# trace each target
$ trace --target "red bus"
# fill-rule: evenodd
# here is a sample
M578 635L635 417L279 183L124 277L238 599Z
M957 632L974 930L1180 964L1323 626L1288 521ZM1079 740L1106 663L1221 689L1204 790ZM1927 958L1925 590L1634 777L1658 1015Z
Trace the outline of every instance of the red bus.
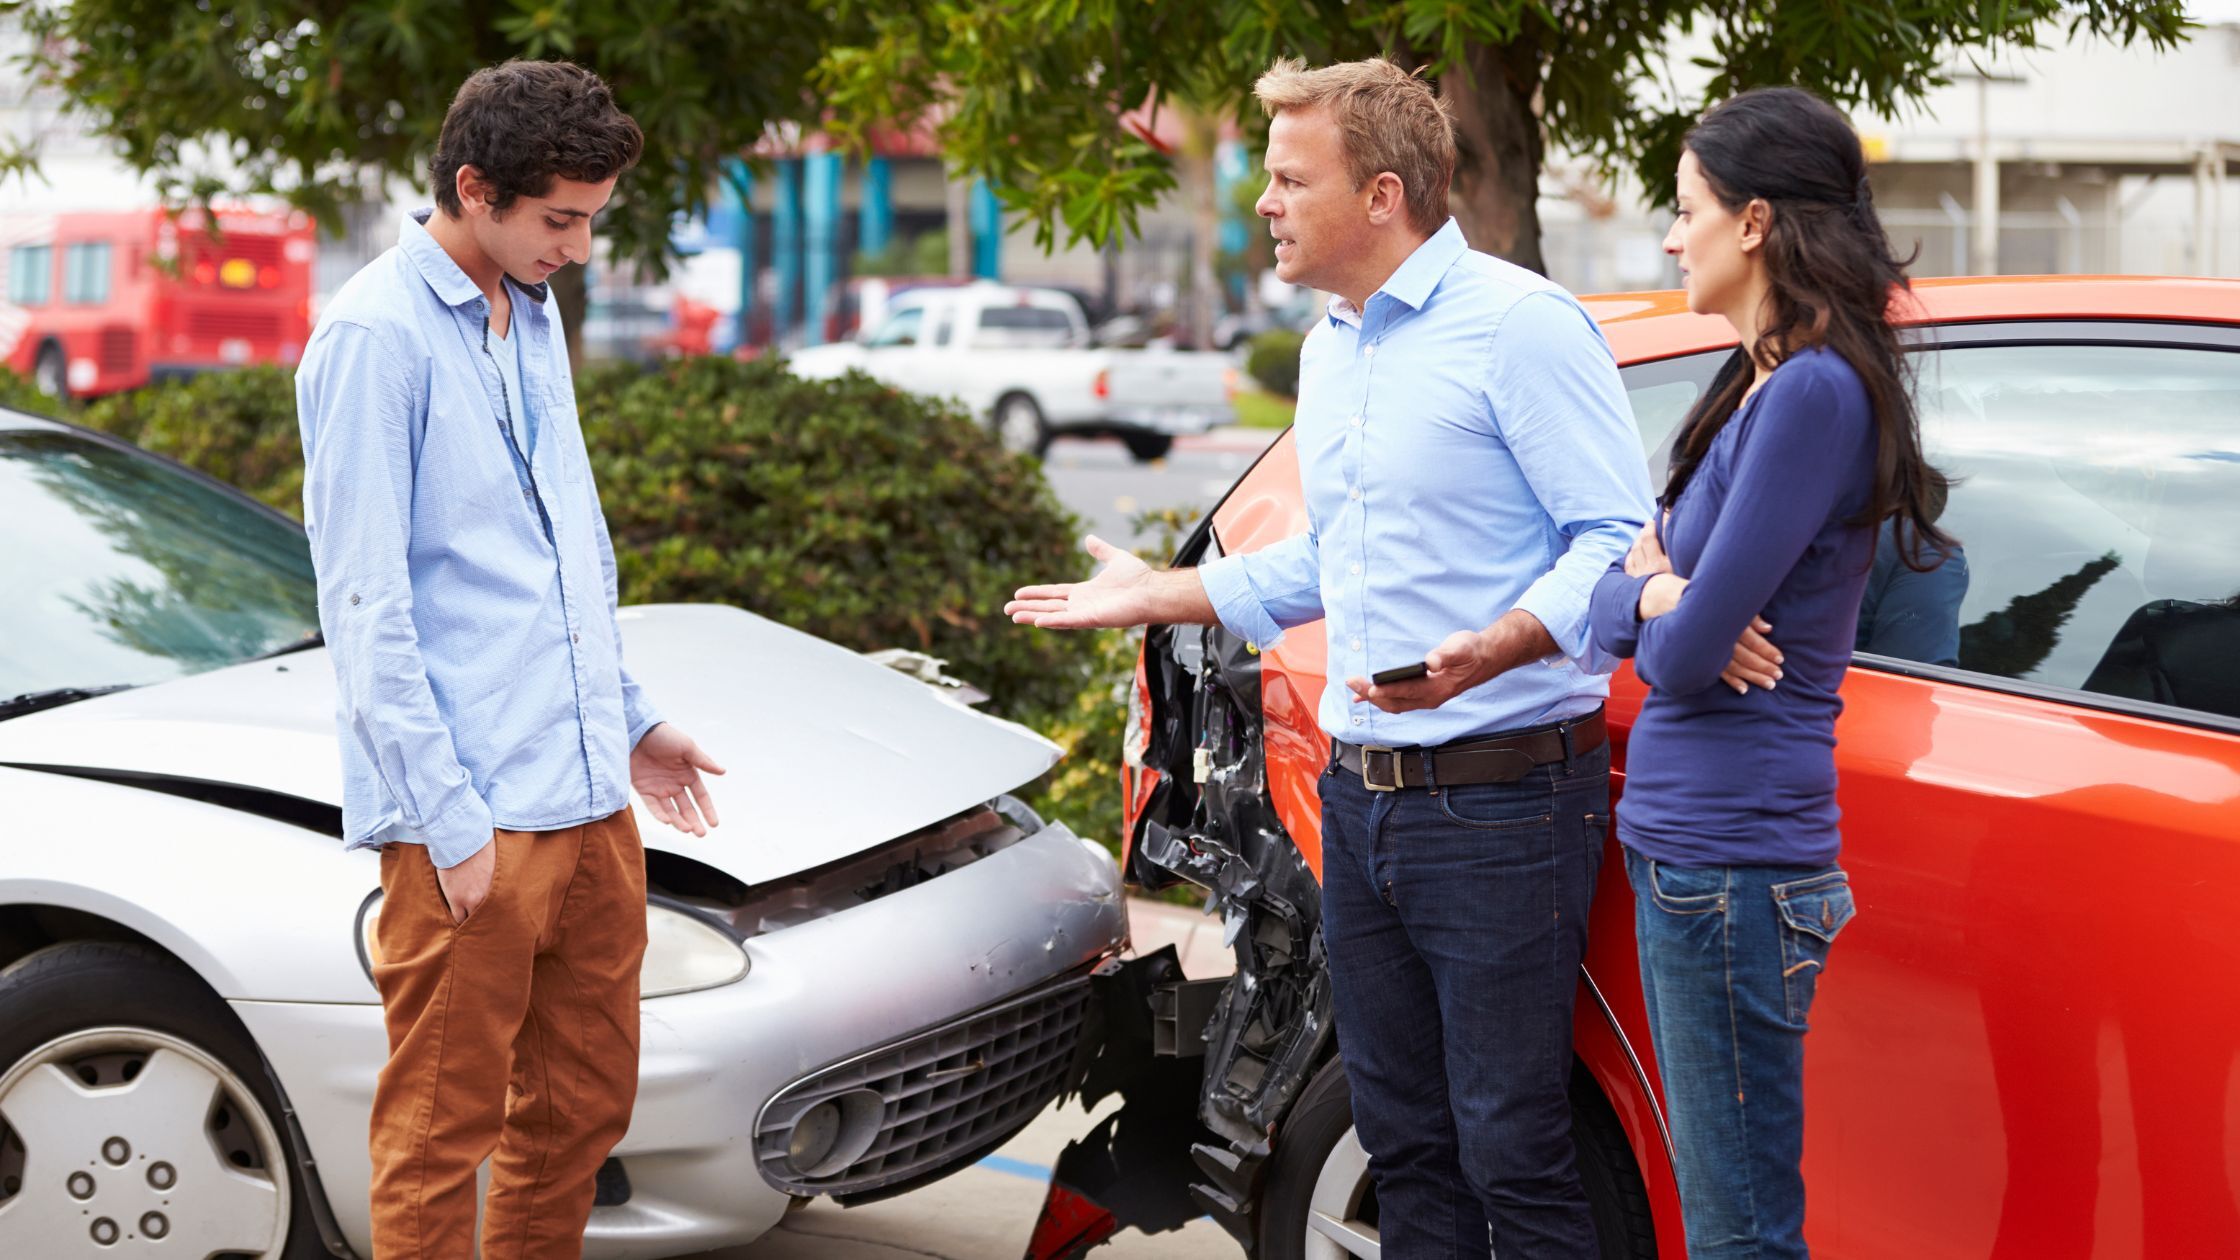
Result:
M315 226L299 211L217 210L215 231L202 210L145 209L121 212L0 215L0 364L30 377L51 396L85 397L136 388L156 379L251 363L295 364L309 332Z

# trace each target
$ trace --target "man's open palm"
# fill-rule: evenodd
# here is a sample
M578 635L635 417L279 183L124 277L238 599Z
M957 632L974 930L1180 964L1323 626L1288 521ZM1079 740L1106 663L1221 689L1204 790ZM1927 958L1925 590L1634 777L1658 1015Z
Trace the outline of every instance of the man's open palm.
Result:
M1149 588L1154 573L1143 561L1130 552L1090 534L1083 545L1103 567L1090 581L1022 587L1005 607L1005 613L1017 623L1052 629L1076 629L1130 626L1149 620Z
M701 773L721 775L726 772L709 758L690 737L670 723L657 724L642 737L630 755L631 783L655 819L700 838L705 836L709 828L719 825L718 815Z

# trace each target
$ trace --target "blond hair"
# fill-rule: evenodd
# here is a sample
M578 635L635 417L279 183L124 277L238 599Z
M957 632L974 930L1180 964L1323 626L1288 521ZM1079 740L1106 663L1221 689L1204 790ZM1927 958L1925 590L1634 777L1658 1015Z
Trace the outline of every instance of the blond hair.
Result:
M1357 190L1385 171L1396 175L1402 184L1409 225L1426 234L1440 229L1448 216L1448 193L1456 161L1454 126L1450 111L1425 81L1386 59L1374 58L1309 69L1299 58L1278 59L1255 84L1255 95L1271 118L1287 110L1326 109L1338 127L1350 177Z

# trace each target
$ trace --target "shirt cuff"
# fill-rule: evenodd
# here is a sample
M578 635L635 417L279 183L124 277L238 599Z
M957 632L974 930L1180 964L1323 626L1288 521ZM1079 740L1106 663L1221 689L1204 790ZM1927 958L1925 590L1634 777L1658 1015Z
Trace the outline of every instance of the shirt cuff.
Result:
M1574 593L1558 583L1558 575L1551 573L1532 584L1514 604L1514 608L1531 614L1542 624L1563 656L1581 661L1586 656L1590 639L1589 611L1592 599Z
M1262 650L1277 646L1285 631L1270 615L1254 589L1242 555L1224 557L1198 566L1196 570L1209 600L1223 627Z
M494 821L489 806L470 788L453 808L421 828L414 839L426 846L433 865L440 869L449 869L473 857L494 839Z
M666 720L659 711L648 703L635 698L634 686L626 696L625 712L627 735L626 750L633 750L652 728Z

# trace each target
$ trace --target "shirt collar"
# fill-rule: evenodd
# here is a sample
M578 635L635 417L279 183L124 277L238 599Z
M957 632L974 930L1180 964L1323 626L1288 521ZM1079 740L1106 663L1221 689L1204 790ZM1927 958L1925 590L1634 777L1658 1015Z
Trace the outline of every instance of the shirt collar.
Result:
M1451 216L1440 229L1420 244L1378 290L1396 299L1412 309L1420 309L1449 269L1469 249L1458 223ZM1332 295L1327 311L1332 319L1359 328L1364 314L1343 297Z
M448 306L459 307L483 297L482 292L434 238L426 226L434 211L431 206L410 211L401 229L400 244L407 257L412 260L437 296ZM535 308L541 312L549 292L549 284L524 285L507 275L502 281L533 301Z

